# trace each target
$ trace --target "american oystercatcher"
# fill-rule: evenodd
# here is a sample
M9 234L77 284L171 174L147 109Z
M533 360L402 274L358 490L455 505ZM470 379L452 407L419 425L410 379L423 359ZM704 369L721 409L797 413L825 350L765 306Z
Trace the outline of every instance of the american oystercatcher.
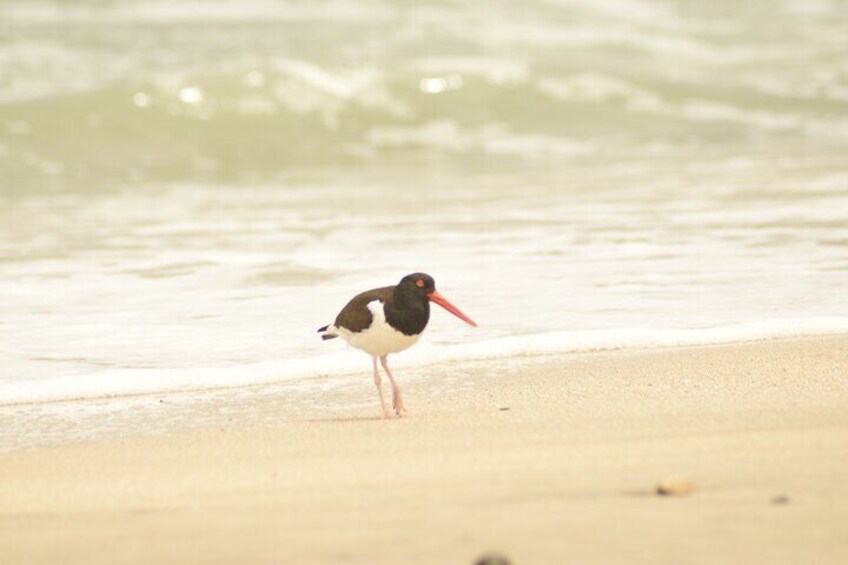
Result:
M333 324L318 329L324 341L342 336L348 344L369 354L373 361L373 376L379 395L384 417L389 419L393 414L388 410L381 384L381 378L378 368L378 358L390 381L392 388L392 405L396 416L403 416L405 408L399 387L388 365L387 355L405 350L417 342L427 325L430 314L430 302L436 303L475 328L477 324L436 291L434 279L425 273L414 273L404 277L397 285L370 290L357 295L340 311Z

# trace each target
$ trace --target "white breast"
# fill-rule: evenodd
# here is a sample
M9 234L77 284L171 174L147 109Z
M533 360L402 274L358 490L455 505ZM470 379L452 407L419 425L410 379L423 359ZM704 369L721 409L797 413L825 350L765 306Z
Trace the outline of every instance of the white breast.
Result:
M352 332L344 328L338 328L337 332L352 346L364 351L373 356L380 356L405 350L415 344L419 340L420 335L406 335L394 329L387 323L382 302L375 300L368 303L367 307L371 311L373 320L369 328L359 332Z

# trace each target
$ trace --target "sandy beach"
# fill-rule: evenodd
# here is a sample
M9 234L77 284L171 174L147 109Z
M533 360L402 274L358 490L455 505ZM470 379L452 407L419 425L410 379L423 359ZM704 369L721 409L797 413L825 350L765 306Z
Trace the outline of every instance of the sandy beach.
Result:
M470 563L487 551L503 552L517 565L549 563L848 563L848 336L775 340L730 345L524 358L505 363L469 362L444 369L421 368L422 377L405 380L409 417L381 422L372 385L365 374L337 393L344 396L320 406L321 387L287 395L282 406L257 398L255 411L279 410L278 422L251 423L223 418L218 426L15 450L0 456L0 552L3 564L32 563ZM693 482L696 490L686 496L656 496L656 483L674 476Z
M103 564L479 565L481 555L501 554L509 565L848 565L848 221L848 1L527 0L520 2L218 0L116 1L2 0L0 12L0 565ZM349 345L389 358L405 397L406 418L383 420L369 357Z

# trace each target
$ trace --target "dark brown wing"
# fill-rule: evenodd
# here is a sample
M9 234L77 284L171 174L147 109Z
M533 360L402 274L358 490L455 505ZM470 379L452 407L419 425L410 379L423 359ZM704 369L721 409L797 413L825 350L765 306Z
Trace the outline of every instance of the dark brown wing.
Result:
M335 327L344 328L353 332L359 332L369 328L373 320L373 315L366 305L375 300L379 300L384 304L390 301L395 287L391 286L367 291L355 296L339 313L334 323Z

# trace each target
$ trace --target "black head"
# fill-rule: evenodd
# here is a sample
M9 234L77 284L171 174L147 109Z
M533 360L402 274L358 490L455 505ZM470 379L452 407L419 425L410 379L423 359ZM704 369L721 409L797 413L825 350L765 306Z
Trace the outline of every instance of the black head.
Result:
M434 278L424 273L414 273L404 277L397 286L394 293L396 302L403 302L419 308L423 306L424 310L429 314L429 302L434 302L470 325L477 327L476 323L438 292L436 290Z
M429 295L436 291L434 278L424 273L414 273L406 276L401 279L399 286L407 287L415 290L423 295Z

